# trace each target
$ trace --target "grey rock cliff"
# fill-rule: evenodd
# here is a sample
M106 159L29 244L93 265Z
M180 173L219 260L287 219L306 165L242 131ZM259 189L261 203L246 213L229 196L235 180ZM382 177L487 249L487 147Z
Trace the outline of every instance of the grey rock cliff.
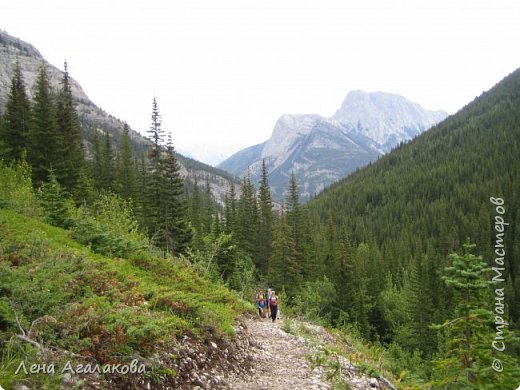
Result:
M306 201L328 186L389 151L401 142L407 141L444 119L448 114L443 111L429 111L401 96L382 92L369 93L362 91L352 91L346 97L343 103L334 116L327 118L314 114L282 115L275 124L271 138L265 142L242 150L221 163L219 167L238 176L250 173L253 181L259 181L262 160L266 161L270 174L269 179L274 199L279 201L283 200L291 172L295 172L300 188L302 201Z

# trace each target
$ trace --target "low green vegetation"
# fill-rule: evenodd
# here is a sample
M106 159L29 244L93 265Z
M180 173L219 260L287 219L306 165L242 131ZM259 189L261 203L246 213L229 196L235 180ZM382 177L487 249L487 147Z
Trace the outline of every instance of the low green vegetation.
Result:
M38 354L44 351L62 351L60 358L80 355L83 359L92 358L100 364L116 361L126 356L146 358L159 351L169 351L177 337L187 335L198 338L213 337L233 337L233 326L237 316L251 308L222 285L200 276L187 261L164 256L150 247L145 236L136 230L134 220L124 201L113 196L101 196L92 208L77 207L58 196L52 197L48 193L59 194L56 188L45 188L36 197L23 167L0 165L0 175L6 185L0 188L0 345L0 374L2 385L10 388L14 383L24 382L38 387L44 384L51 387L56 378L46 375L14 374L21 361L27 365L49 363ZM68 225L69 230L50 225L46 222ZM25 334L30 342L19 337ZM55 207L61 201L64 207Z

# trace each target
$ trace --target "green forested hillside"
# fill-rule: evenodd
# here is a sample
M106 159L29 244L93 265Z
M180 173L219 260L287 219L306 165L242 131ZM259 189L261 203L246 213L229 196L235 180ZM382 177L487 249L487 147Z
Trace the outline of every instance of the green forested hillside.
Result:
M127 204L113 195L104 196L95 216L78 209L62 198L34 194L28 171L17 167L7 167L0 163L0 177L3 185L0 190L0 383L8 390L21 382L33 388L63 388L63 370L69 361L75 369L79 364L106 367L117 364L129 365L134 358L141 370L130 375L116 370L94 378L88 375L73 375L69 388L84 388L84 381L96 383L104 388L180 388L188 383L187 370L179 372L179 364L187 349L211 342L220 342L233 336L236 317L251 307L221 285L200 277L187 261L166 256L149 245L146 236L137 230L137 225ZM70 229L66 230L47 224L65 220L59 217L65 216ZM29 368L40 363L40 370L36 373ZM207 357L208 365L215 364L211 353ZM41 368L54 365L54 374Z
M308 205L316 245L314 262L327 274L337 290L337 302L331 313L332 319L342 313L355 322L366 337L381 340L395 351L418 354L429 361L438 356L448 336L429 326L457 318L456 308L459 301L455 290L444 284L445 268L452 263L447 254L455 252L463 254L462 246L467 239L476 244L473 253L481 256L487 265L497 267L495 249L496 238L495 217L502 217L506 221L504 240L505 261L504 282L496 282L480 303L483 309L494 311L493 289L504 288L506 312L511 329L518 329L520 313L520 70L517 70L448 119L410 142L400 146L374 163L327 189ZM507 349L510 354L520 356L520 344L511 336ZM494 204L490 202L490 197L503 198L505 214L499 215ZM490 351L495 328L489 323L486 341ZM496 273L486 272L483 277L490 282ZM423 377L430 377L432 367L425 369Z

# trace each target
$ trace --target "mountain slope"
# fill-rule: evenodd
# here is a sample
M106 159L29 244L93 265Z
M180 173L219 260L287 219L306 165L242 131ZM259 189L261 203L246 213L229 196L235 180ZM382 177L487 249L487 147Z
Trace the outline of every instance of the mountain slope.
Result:
M0 113L6 105L8 92L16 61L19 61L29 97L33 98L35 82L40 64L45 64L48 70L51 86L57 89L62 78L62 71L47 62L35 47L0 30ZM88 150L91 143L94 132L108 132L111 136L113 145L117 148L119 144L124 123L96 106L88 97L78 82L71 78L71 88L81 126L82 133ZM203 163L177 154L181 167L181 174L192 184L195 180L202 184L208 181L215 197L218 202L224 204L224 195L228 192L231 182L238 186L240 182L232 175ZM146 148L149 141L135 130L130 130L129 134L133 145L134 151L140 155Z
M461 212L477 213L482 205L486 206L491 195L508 197L513 218L518 210L517 194L519 187L518 161L520 161L520 70L517 70L456 114L410 142L382 157L376 162L328 188L309 205L324 217L326 210L342 211L333 215L339 221L347 221L350 217L361 216L365 219L381 219L381 212L387 212L393 206L399 207L395 215L396 226L417 214L424 215L430 211L429 217L438 222L440 215L432 210L438 201L452 200L444 205L451 224L462 222ZM379 231L378 240L399 235L399 228L392 231ZM417 228L421 221L410 219L409 223ZM348 207L336 203L337 196L347 203ZM435 233L435 224L427 227L430 234ZM424 203L428 209L419 208Z
M217 166L225 171L232 172L243 172L247 171L248 167L254 163L257 159L264 147L265 143L262 143L248 147L234 154Z
M418 137L381 158L376 162L328 188L308 204L316 234L322 236L333 225L346 232L354 243L368 243L381 254L381 262L377 265L378 273L367 274L368 280L382 280L385 274L389 274L396 285L401 285L404 272L420 272L428 283L422 315L426 322L443 323L453 308L452 298L443 286L441 278L449 254L460 249L468 237L476 246L475 251L491 266L497 266L494 246L500 229L505 229L503 272L504 283L499 286L507 289L505 301L513 322L517 328L520 319L520 178L520 68L451 117ZM381 320L371 324L378 327L379 337L392 338L395 331ZM505 212L502 217L490 198L502 198ZM505 228L495 227L496 218L503 218L507 224ZM376 308L371 314L372 318L381 318L385 315ZM429 337L434 344L435 335L430 333ZM369 299L380 299L376 296Z
M392 364L392 373L397 376L409 369L418 373L419 383L433 383L432 388L472 388L459 362L464 358L461 351L453 347L462 338L460 329L450 325L460 320L461 307L468 301L468 296L481 298L470 310L481 310L483 318L491 322L503 317L508 324L508 340L515 340L520 331L520 68L457 113L411 141L400 146L371 164L328 188L307 204L314 238L317 268L322 268L338 293L336 304L362 331L366 337L383 342L392 351L399 350L404 353ZM520 348L512 341L504 353L480 354L473 352L479 388L508 389L518 385ZM482 295L473 291L467 281L454 286L449 279L462 252L472 259L471 267L464 262L464 277L482 280ZM472 323L473 338L471 347L488 351L495 334L494 327L487 325L479 329ZM477 261L479 255L486 266L495 268L476 277L472 269ZM500 374L492 370L493 357L508 362ZM403 356L414 356L419 350L422 357L413 369ZM448 339L438 333L430 324L445 324ZM442 365L441 359L453 361L453 372ZM418 386L414 378L405 378L402 385ZM470 249L465 245L468 240L476 246ZM493 282L490 289L485 288L486 283ZM331 315L342 316L331 310Z
M176 260L159 258L150 253L134 253L132 260L124 258L100 255L72 240L71 233L5 209L0 209L0 381L5 388L18 388L16 384L24 383L32 388L83 388L82 383L89 383L94 388L129 389L147 389L192 388L201 382L199 376L205 374L205 388L224 386L223 380L211 376L210 372L226 372L233 368L233 363L223 350L235 359L240 356L238 342L242 337L235 327L236 316L251 308L227 289L202 278L187 264ZM78 364L105 367L115 364L129 365L134 358L141 370L122 373L118 370L97 373L87 370L82 373L68 371L68 377L61 371L69 361L74 370ZM55 376L40 371L37 375L29 371L32 364L44 364L48 366L52 363L55 368ZM197 377L190 367L198 364ZM241 367L247 367L248 362L241 362ZM26 369L18 369L23 361ZM210 347L218 344L222 350Z
M274 199L282 201L290 173L295 172L300 188L301 196L304 201L318 193L332 183L348 175L358 168L367 164L399 143L411 139L444 118L447 114L442 111L428 111L400 96L381 92L369 93L361 91L353 91L347 95L340 109L330 119L314 114L281 115L275 125L270 139L264 143L240 151L220 164L219 167L241 177L249 171L254 182L259 180L261 164L265 158L270 175L269 179Z

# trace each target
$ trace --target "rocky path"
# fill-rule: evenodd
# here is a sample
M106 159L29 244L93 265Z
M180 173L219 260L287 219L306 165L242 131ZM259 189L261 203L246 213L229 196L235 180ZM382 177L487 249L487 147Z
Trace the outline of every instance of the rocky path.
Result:
M253 318L246 322L249 333L253 336L254 343L252 350L253 358L256 363L250 370L250 375L241 375L230 379L231 389L242 390L272 390L303 389L315 390L322 389L329 389L332 385L326 380L324 369L320 367L312 369L308 356L312 353L312 349L303 338L287 333L281 329L283 324L279 321L273 323L267 319Z

